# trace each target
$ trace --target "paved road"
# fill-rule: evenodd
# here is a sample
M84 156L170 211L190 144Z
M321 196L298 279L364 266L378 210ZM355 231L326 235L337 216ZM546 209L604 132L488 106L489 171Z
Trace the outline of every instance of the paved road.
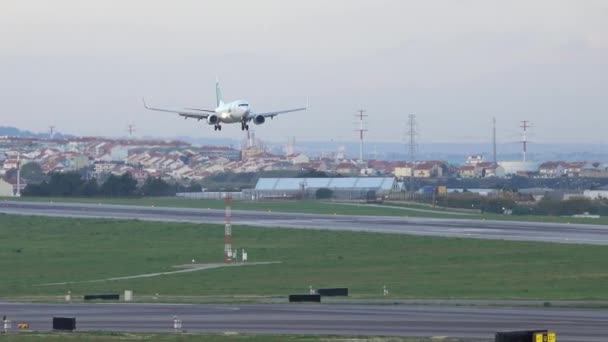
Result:
M608 310L596 310L508 308L443 307L427 306L376 306L307 304L285 305L202 305L149 304L33 304L0 303L0 314L5 314L14 322L28 322L33 330L51 330L52 316L76 317L78 330L103 330L141 332L163 332L172 331L173 314L183 321L183 329L192 332L226 332L334 335L419 336L423 337L438 336L478 339L493 341L493 332L526 329L548 329L557 332L559 342L606 342L608 335Z
M361 231L418 235L480 238L485 239L499 239L525 241L544 241L551 242L608 245L608 225L558 224L504 221L485 221L470 219L439 219L377 216L355 216L288 213L249 211L233 211L233 225L245 225L271 227ZM0 205L0 213L70 217L95 217L177 222L214 223L224 223L224 211L211 209L170 208L121 205L107 205L2 201Z

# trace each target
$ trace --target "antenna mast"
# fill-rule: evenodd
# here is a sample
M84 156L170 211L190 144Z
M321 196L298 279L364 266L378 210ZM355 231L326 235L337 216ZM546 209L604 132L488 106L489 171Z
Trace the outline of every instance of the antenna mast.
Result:
M408 142L409 158L410 165L409 186L409 191L413 196L413 179L414 175L416 143L416 138L418 134L417 129L416 116L412 114L408 115L406 136L407 136L409 143Z
M369 115L364 114L366 111L362 109L357 112L359 113L354 116L359 118L359 129L355 130L359 132L360 141L359 154L359 162L363 162L363 132L368 130L364 128L364 117L366 117Z
M527 155L526 157L527 151L527 142L528 144L527 135L527 129L530 128L529 121L525 120L521 121L522 125L520 126L523 130L522 133L522 137L523 155L523 159L524 163L527 159Z
M497 165L497 159L496 142L496 119L497 118L493 117L493 161L494 165Z
M18 153L17 158L17 188L15 194L16 197L21 197L21 166L20 153Z

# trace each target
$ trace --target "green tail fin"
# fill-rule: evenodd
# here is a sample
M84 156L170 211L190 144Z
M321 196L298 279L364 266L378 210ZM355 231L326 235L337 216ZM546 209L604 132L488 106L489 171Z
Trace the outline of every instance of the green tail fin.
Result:
M220 87L219 80L216 79L216 103L218 107L222 104L223 104L223 101Z

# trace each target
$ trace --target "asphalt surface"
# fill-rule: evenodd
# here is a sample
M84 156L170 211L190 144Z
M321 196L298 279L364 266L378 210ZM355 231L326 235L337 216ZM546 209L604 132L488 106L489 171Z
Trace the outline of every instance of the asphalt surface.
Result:
M357 216L245 211L232 211L232 224L269 227L356 231L420 235L524 241L536 241L604 245L608 245L608 226L604 225L538 223L534 222L498 221L467 219L448 219L372 216ZM0 213L70 217L84 217L130 219L173 222L215 223L221 225L224 221L224 210L211 209L170 208L121 205L109 205L8 201L2 201L0 205Z
M173 332L173 315L182 321L182 329L191 332L234 332L260 334L361 335L378 336L418 336L423 337L444 336L492 341L495 331L546 329L557 332L559 342L587 342L608 341L608 311L598 310L497 308L406 306L374 306L307 304L273 305L190 305L164 304L34 304L0 303L0 314L8 316L14 323L27 322L32 330L52 330L52 317L76 317L77 330L104 330L134 332Z

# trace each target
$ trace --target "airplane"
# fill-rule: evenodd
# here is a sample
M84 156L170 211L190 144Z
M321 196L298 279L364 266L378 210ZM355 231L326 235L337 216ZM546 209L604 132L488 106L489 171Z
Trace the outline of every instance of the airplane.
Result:
M254 124L259 125L264 124L267 118L273 119L276 115L292 112L306 110L308 109L308 100L305 107L296 108L269 112L253 112L248 102L244 100L238 100L227 103L223 102L219 81L216 80L216 109L211 109L189 108L177 109L155 108L147 105L145 99L141 98L145 108L149 110L176 113L185 119L192 118L198 121L205 119L209 125L214 125L214 131L222 130L222 123L230 124L237 123L241 123L241 130L249 130L249 122L253 121Z

